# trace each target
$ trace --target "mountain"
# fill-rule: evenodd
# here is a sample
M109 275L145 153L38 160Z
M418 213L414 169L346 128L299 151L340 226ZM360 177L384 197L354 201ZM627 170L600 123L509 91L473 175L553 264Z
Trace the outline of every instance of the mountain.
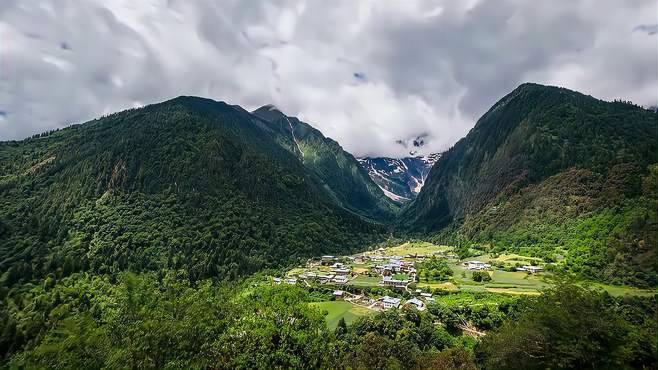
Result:
M441 153L434 153L427 156L418 156L401 158L371 157L366 157L358 159L361 164L375 183L381 188L386 196L395 201L403 203L408 201L414 199L424 184L424 182L432 166L440 157Z
M254 116L259 117L266 125L272 134L281 145L298 158L301 162L317 179L338 204L347 209L360 215L377 220L390 220L398 210L398 206L385 196L384 192L373 181L355 158L349 153L343 150L337 142L324 136L320 131L294 117L290 117L282 113L279 109L272 105L266 105L252 112Z
M591 277L618 283L656 285L656 240L658 220L656 195L658 138L655 113L626 102L606 102L566 89L525 83L500 100L480 118L468 135L443 154L432 169L419 195L401 214L398 222L405 230L448 236L489 244L492 252L521 251L546 257L550 261L564 258L572 271Z
M335 194L344 195L348 199L361 199L362 194L352 197L343 189L333 189L313 172L272 133L272 126L239 107L197 97L180 97L163 103L117 113L79 125L24 140L0 143L0 282L4 286L52 275L58 278L81 270L105 273L126 270L159 270L163 268L185 268L192 279L210 276L229 279L319 253L340 252L362 246L384 231L380 225L367 221L336 203ZM355 172L363 171L356 163Z

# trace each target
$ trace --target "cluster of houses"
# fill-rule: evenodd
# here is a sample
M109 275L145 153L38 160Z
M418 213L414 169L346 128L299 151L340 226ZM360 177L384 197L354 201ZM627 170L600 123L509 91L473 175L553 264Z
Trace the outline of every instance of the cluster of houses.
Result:
M414 275L416 275L415 262L401 260L404 257L396 256L389 257L389 258L387 263L380 265L376 265L371 268L372 271L383 275L390 275L396 273L404 273Z
M392 256L388 257L380 255L360 255L346 257L357 264L363 264L367 262L371 262L375 265L369 268L369 272L383 276L379 284L384 286L403 287L415 280L417 272L415 268L415 262L409 261L404 261L402 256ZM312 268L320 265L327 266L331 269L329 274L321 274L307 273L298 275L301 278L315 280L322 284L332 283L343 284L347 283L353 271L350 267L340 262L336 262L337 257L330 255L321 256L321 261L309 261L307 267ZM410 255L410 258L417 258L417 255ZM398 280L392 277L397 274ZM405 279L398 278L403 275Z
M352 296L346 299L356 303L360 300L361 305L366 305L370 308L380 310L386 310L394 308L400 308L405 306L409 306L415 308L420 311L423 311L427 309L427 304L434 301L434 299L430 293L424 293L419 289L415 291L421 294L417 297L414 297L404 302L401 298L392 297L387 295L377 299L365 298L364 300L363 296ZM341 290L335 290L332 295L337 299L342 299L351 294Z

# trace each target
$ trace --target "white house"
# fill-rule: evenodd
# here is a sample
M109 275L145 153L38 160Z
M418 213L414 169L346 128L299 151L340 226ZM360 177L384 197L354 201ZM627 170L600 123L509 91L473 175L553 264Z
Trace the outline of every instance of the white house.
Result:
M336 269L332 269L331 272L337 275L347 275L350 273L350 269L344 268L334 268Z
M333 292L333 296L337 298L342 298L344 294L344 291L340 290L334 290Z
M522 267L524 270L529 272L532 273L536 273L541 272L544 270L543 267L539 266L526 265Z
M339 284L346 284L349 280L347 276L343 275L338 275L340 276L335 276L333 279L333 281Z
M384 309L397 308L399 307L401 300L402 299L385 296L379 299L379 300L382 304L384 308Z
M480 261L467 261L462 264L469 270L482 270L491 268L491 265Z
M292 285L297 284L297 279L295 278L288 278L290 279L286 279L285 281L287 284L291 284Z
M413 298L409 300L404 304L413 305L416 309L420 311L424 311L426 308L424 303L418 299L417 298Z
M421 292L421 296L427 298L431 298L432 296L432 294L431 293L427 293L423 292L422 294Z

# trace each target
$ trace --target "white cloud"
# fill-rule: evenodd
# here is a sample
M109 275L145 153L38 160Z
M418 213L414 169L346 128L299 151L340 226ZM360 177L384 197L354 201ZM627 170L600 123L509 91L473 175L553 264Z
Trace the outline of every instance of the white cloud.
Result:
M526 81L559 85L606 99L625 98L645 105L658 104L658 51L655 21L656 5L652 0L625 2L601 0L535 2L515 1L330 1L215 1L153 0L149 1L53 0L3 0L0 9L0 139L15 139L130 107L161 101L180 95L201 95L252 109L270 102L310 123L357 155L404 155L408 150L394 142L424 135L428 151L444 150L465 134L488 107L519 84Z

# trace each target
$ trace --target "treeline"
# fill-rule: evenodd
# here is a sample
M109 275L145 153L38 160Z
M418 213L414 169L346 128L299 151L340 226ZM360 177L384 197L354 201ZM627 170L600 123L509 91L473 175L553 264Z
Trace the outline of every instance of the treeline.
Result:
M451 369L618 368L648 368L656 366L656 298L619 298L564 282L537 298L506 299L477 310L480 316L488 310L498 311L500 319L479 324L474 330L489 330L480 342L463 333L464 324L476 321L463 315L477 305L460 305L460 299L448 299L424 312L404 308L361 319L348 327L342 321L334 331L326 327L322 313L308 304L314 298L306 289L287 285L272 287L259 276L240 282L216 284L209 280L190 282L184 271L167 271L161 273L102 275L75 274L56 283L44 281L41 285L26 285L3 298L0 345L8 366L18 368L342 368L374 369L395 368L425 369L440 368Z

